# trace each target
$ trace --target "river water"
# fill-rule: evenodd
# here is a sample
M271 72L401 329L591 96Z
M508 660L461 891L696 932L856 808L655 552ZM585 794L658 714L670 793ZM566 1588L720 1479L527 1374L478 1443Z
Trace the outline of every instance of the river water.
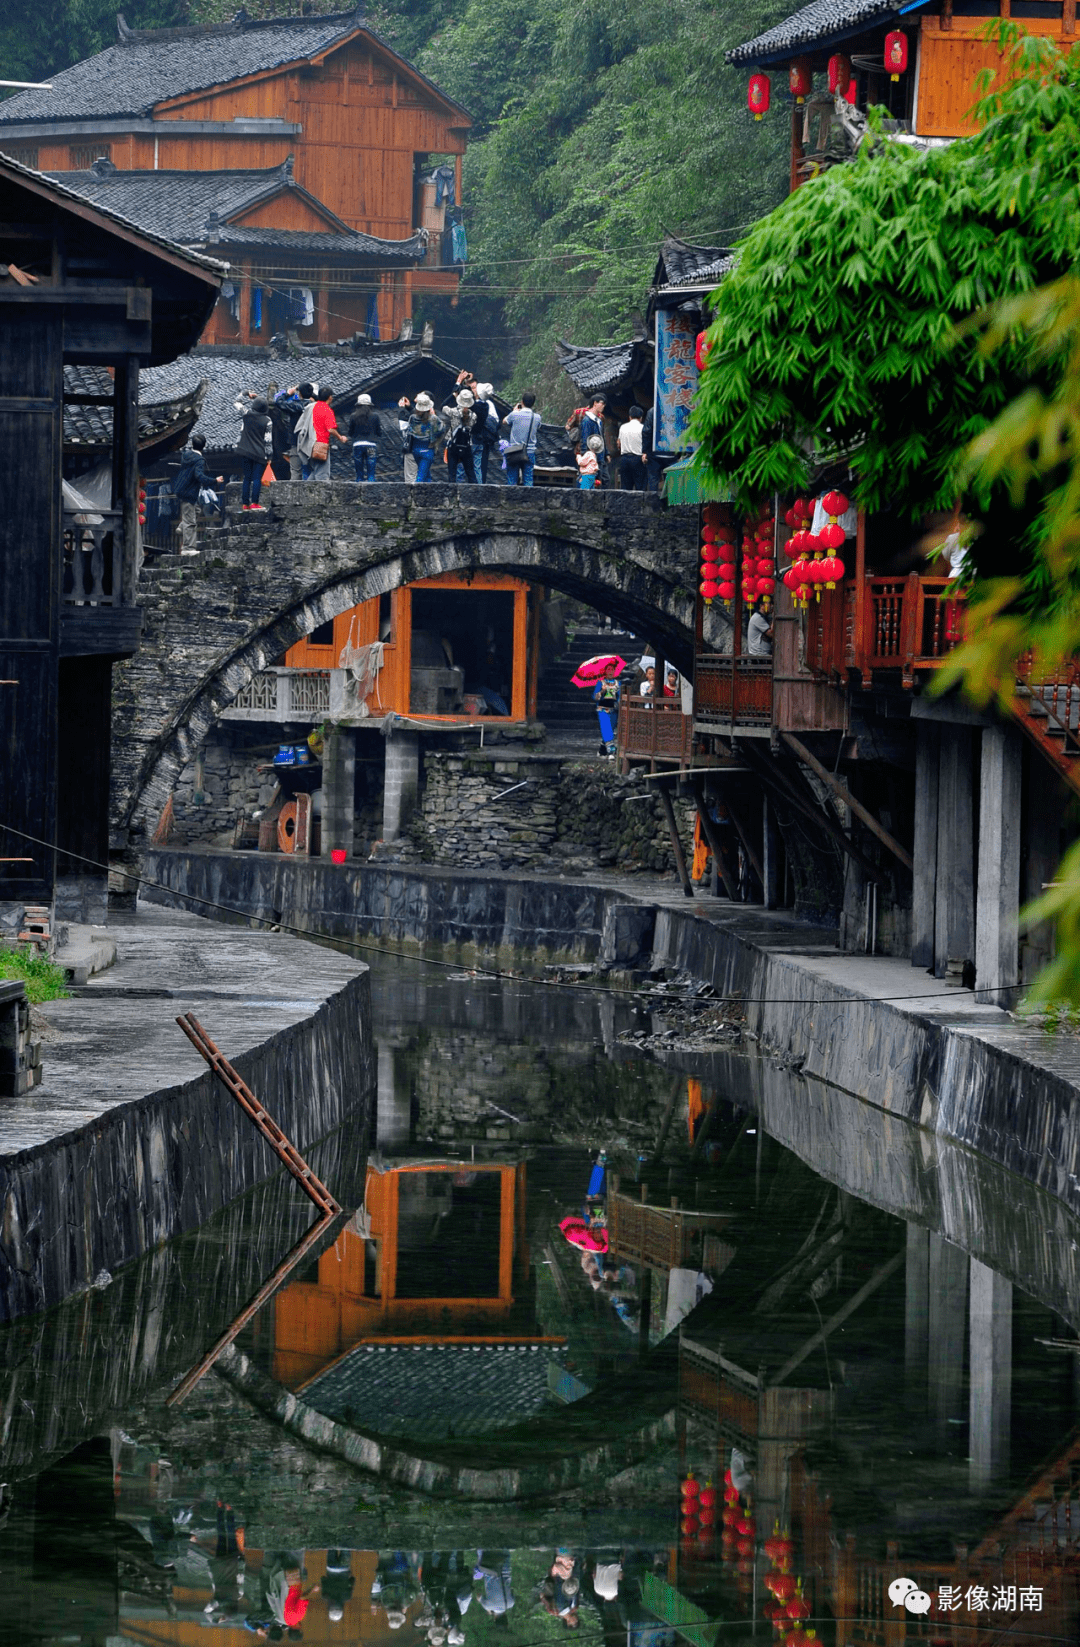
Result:
M984 1163L738 1046L644 1056L621 1036L650 1024L635 1004L601 992L490 980L392 961L372 974L379 1075L374 1137L350 1127L312 1152L312 1163L350 1214L241 1332L235 1357L173 1407L165 1398L311 1223L292 1182L276 1178L208 1225L53 1312L0 1333L0 1640L30 1643L241 1643L253 1639L443 1647L539 1647L566 1634L633 1647L712 1647L742 1641L857 1643L1076 1641L1080 1614L1078 1230L1062 1207ZM383 1441L381 1474L356 1469L342 1455L356 1434ZM323 1426L318 1449L297 1434L303 1414ZM411 1490L421 1472L434 1472L441 1497ZM287 1426L265 1408L289 1391Z

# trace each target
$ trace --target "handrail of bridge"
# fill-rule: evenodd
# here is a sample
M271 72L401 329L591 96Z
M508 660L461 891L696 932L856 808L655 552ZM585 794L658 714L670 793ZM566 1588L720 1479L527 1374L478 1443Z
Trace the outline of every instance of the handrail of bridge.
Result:
M689 764L692 746L692 716L682 714L681 700L625 695L621 701L616 738L617 754L620 761L648 760L653 770L657 761L676 764L680 767Z

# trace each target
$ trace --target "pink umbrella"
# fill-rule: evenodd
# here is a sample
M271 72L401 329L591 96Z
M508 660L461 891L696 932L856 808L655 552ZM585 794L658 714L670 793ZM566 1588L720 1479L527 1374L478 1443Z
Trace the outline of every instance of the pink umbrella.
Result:
M626 661L616 654L594 656L579 665L572 679L572 684L581 689L593 685L604 676L609 666L614 666L616 678L627 666Z
M571 1244L588 1251L606 1253L608 1249L608 1239L606 1229L602 1226L593 1226L578 1216L570 1215L560 1221L559 1228L565 1237Z

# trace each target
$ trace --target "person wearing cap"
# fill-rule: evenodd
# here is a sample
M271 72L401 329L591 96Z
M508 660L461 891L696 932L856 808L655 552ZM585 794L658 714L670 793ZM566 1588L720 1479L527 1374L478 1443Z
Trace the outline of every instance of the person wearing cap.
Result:
M409 419L405 438L406 448L415 458L417 466L416 483L425 483L431 481L431 469L437 442L443 426L434 409L434 403L427 393L422 392L416 396L412 415Z
M493 399L493 385L485 382L475 384L475 402L476 430L473 443L478 443L480 470L479 478L482 484L488 484L488 470L491 453L498 440L499 418L498 411Z
M471 390L463 388L456 392L455 401L444 406L443 411L449 430L446 447L447 479L453 484L457 483L460 470L462 479L469 483L478 483L480 478L480 454L475 438L476 419L474 410L475 398Z
M378 412L373 409L371 396L365 393L360 395L349 420L348 435L352 442L356 481L374 481L376 477L377 444L382 434L382 424Z

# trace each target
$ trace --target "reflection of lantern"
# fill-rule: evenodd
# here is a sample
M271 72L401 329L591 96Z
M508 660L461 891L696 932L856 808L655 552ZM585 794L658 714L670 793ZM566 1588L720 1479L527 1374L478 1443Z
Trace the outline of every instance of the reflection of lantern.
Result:
M886 35L884 46L884 63L892 81L898 81L901 74L906 71L908 64L908 43L906 34L899 30L893 30Z
M811 1607L802 1590L802 1580L797 1583L795 1594L786 1605L786 1614L788 1618L794 1621L804 1620L810 1617Z
M699 1494L698 1482L691 1471L680 1485L680 1493L685 1505L690 1501L698 1499Z
M846 95L851 78L851 64L849 59L841 53L836 53L828 60L828 82L830 93Z
M792 1558L794 1551L794 1545L789 1535L781 1533L778 1520L774 1525L773 1532L764 1544L764 1550L770 1561L778 1566L782 1566Z
M771 97L771 82L766 74L759 72L751 76L748 87L747 105L755 120L760 120L769 109Z
M802 104L810 93L812 85L812 76L807 58L798 58L792 62L789 68L789 85L790 91L797 104Z
M699 1503L702 1509L715 1507L717 1503L717 1493L711 1482L707 1481L705 1487L700 1490L699 1497Z
M754 1540L751 1538L741 1538L737 1540L737 1549L741 1558L748 1558L752 1556L754 1551Z
M795 1591L796 1581L794 1575L784 1572L768 1574L765 1580L767 1586L785 1608Z
M681 1531L684 1538L692 1538L696 1536L698 1525L696 1517L684 1517L681 1524Z

